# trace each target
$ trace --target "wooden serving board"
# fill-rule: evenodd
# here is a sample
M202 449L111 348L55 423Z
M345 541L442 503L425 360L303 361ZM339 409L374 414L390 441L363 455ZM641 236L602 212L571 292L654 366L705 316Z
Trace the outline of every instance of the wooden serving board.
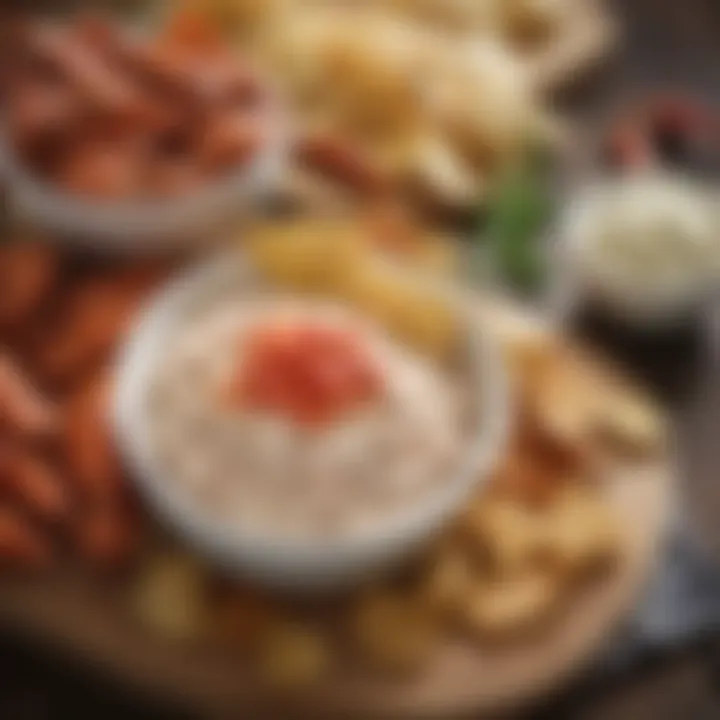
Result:
M673 496L674 467L669 451L641 464L615 464L606 481L608 497L616 509L626 533L624 552L615 570L571 599L567 610L537 633L497 647L449 639L425 673L406 682L337 670L332 681L292 705L294 717L303 707L311 714L353 716L443 716L490 711L529 700L568 679L598 652L633 606L651 572L665 530ZM208 716L230 717L267 700L250 681L239 659L217 649L182 646L152 638L129 617L126 601L116 586L105 586L77 569L64 569L52 577L34 578L5 577L0 580L0 622L82 659L136 689L179 702ZM538 323L512 310L483 307L504 334L547 333Z

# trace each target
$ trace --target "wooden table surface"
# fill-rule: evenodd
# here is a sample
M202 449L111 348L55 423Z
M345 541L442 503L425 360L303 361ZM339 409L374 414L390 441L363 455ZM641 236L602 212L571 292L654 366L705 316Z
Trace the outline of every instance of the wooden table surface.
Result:
M611 3L627 29L624 47L595 78L562 99L579 116L590 121L626 95L648 87L682 86L713 100L720 100L720 0L617 0ZM568 690L539 707L530 709L524 718L598 720L703 720L720 717L720 633L708 633L691 645L661 657L610 682L584 684ZM720 443L712 431L720 425L720 326L718 322L716 350L707 338L707 325L683 328L669 338L637 341L586 323L591 335L611 349L664 396L678 419L687 471L686 484L693 492L692 497L702 497L720 460ZM167 720L186 716L171 708L159 708L95 676L91 667L68 667L65 659L26 645L22 639L6 636L0 638L0 717L7 720L73 720L86 717L107 720ZM720 507L713 518L720 538Z

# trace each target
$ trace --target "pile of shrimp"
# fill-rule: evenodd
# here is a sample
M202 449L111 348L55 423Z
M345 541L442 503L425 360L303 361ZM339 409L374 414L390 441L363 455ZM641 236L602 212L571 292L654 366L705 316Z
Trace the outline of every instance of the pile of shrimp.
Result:
M114 448L107 419L112 355L147 293L155 287L169 269L160 263L102 265L77 262L41 240L16 238L0 245L0 466L0 566L42 569L63 557L77 556L99 567L116 567L130 560L142 534L141 516Z

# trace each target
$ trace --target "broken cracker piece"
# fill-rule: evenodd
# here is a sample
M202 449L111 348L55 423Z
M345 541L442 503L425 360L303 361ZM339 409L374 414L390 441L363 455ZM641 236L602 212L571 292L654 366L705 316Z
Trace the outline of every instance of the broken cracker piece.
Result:
M439 628L433 611L413 598L388 591L375 591L360 599L351 616L351 631L354 642L362 658L376 668L395 673L412 672L424 666L430 659L440 639Z
M259 659L259 669L262 679L275 689L294 690L305 688L315 683L325 676L330 664L330 652L325 638L317 631L295 622L283 621L271 628L263 639Z
M208 607L206 593L207 585L204 571L193 558L182 554L168 553L161 553L149 559L139 575L132 591L132 605L137 616L147 629L169 640L186 642L198 639L203 633L208 621L207 613Z
M467 596L463 610L463 618L468 629L479 637L506 637L529 630L547 618L561 596L561 586L554 577L541 569L536 569L508 578L485 579L479 582L473 592Z

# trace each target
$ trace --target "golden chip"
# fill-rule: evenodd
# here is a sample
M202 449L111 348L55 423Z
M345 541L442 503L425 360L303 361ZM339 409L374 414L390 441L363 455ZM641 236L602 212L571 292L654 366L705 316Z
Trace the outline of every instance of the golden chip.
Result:
M603 395L603 400L600 406L598 422L600 426L600 431L617 444L629 450L639 452L646 452L658 448L665 438L667 433L661 413L651 405L627 391L611 391Z
M438 554L432 561L421 582L421 594L423 602L427 602L430 607L441 612L457 610L473 582L477 573L470 558L462 549L449 547Z
M433 288L416 278L412 278L400 270L380 262L370 262L358 266L349 276L345 291L347 300L382 324L398 337L418 350L437 358L446 357L455 345L458 335L458 323L456 314L448 301Z
M362 238L353 224L343 220L324 220L307 219L273 223L256 228L245 243L251 259L267 278L287 288L312 292L332 292L344 283L345 272L363 263L366 255Z
M464 524L469 534L478 544L478 548L485 553L495 569L502 574L511 574L531 564L536 560L541 549L538 513L521 505L517 501L500 497L493 497L481 502L466 514Z
M463 618L468 628L479 636L505 636L528 630L548 617L561 595L561 585L553 576L536 568L510 578L482 580L467 597L463 610Z
M132 606L139 620L150 630L168 639L182 641L198 639L206 629L208 622L207 579L202 569L193 558L180 554L161 554L149 559L139 576L132 590Z
M439 641L439 628L435 615L431 609L411 598L396 594L377 592L368 595L361 599L351 616L351 632L354 644L363 659L373 666L393 672L408 672L418 669L428 662Z
M597 567L611 560L617 556L620 546L620 538L618 522L609 503L592 489L577 483L567 487L548 511L543 536L543 542L547 555L555 565L565 572L578 573Z
M501 4L507 30L509 34L519 40L538 40L547 39L550 34L560 26L567 16L571 4L566 0L507 0Z
M563 445L574 447L581 445L591 436L596 418L599 399L597 384L583 374L577 365L569 363L550 363L533 380L535 386L529 388L531 410L542 432Z
M325 638L317 631L292 622L280 622L270 629L263 639L259 655L259 670L261 678L275 689L292 690L306 688L322 679L326 674L330 665L330 651Z

